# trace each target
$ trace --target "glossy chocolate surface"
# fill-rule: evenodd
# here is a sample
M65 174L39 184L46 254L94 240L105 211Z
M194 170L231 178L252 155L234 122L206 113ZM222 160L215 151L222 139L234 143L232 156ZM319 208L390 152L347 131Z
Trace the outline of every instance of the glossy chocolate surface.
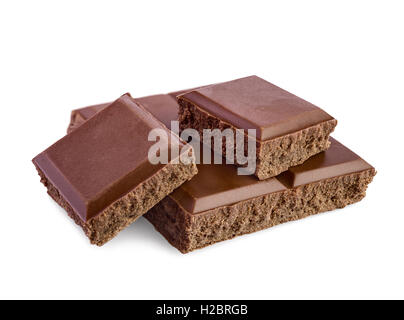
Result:
M185 93L181 97L196 105L202 110L240 129L256 129L257 139L266 140L301 130L328 120L334 119L321 109L310 103L262 79L256 76L248 77L204 87Z

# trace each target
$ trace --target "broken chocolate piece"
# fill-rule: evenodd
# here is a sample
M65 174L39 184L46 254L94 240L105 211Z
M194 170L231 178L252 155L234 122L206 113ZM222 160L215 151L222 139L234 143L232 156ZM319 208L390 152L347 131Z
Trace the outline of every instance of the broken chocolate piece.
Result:
M176 188L196 174L197 170L195 163L185 164L174 157L166 164L151 165L148 158L148 151L153 142L148 141L148 134L152 129L159 128L166 131L169 142L177 144L181 154L192 155L193 150L174 135L147 111L126 94L108 106L101 106L99 112L79 127L33 159L35 165L49 193L84 230L93 244L101 245L111 239L120 231L134 221ZM167 149L172 144L167 143Z
M234 131L238 129L256 129L256 136L251 138L256 142L256 155L257 163L255 174L261 180L277 175L292 166L300 164L312 156L325 150L329 147L328 137L338 123L335 119L319 108L308 102L256 76L251 76L245 78L200 88L178 96L180 129L192 128L197 130L202 138L204 129L230 129ZM223 138L223 156L226 156L226 140ZM246 139L248 138L245 130Z
M235 167L230 165L198 165L199 173L191 180L184 184L150 210L145 216L172 245L184 253L245 234L259 231L279 224L342 207L359 201L365 196L367 187L376 173L374 168L343 145L331 138L331 147L326 151L313 157L305 162L303 168L295 167L277 177L260 181L251 176L243 176L240 181ZM227 172L215 178L218 171Z

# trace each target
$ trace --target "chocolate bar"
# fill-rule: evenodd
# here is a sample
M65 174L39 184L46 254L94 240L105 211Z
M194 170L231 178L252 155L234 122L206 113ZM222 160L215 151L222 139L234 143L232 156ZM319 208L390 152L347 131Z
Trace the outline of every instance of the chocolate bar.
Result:
M365 195L366 189L375 174L375 169L354 153L331 137L331 145L328 150L312 157L302 165L292 168L276 177L260 181L252 176L239 176L235 167L230 165L198 165L199 173L152 208L145 216L164 237L183 254L218 242L261 230L283 223L338 208L360 201Z
M253 176L239 176L235 166L224 164L198 164L198 174L165 198L143 216L175 247L184 253L241 235L268 228L286 222L342 207L360 201L365 195L367 187L376 173L374 168L350 150L334 139L330 137L331 145L329 149L314 156L302 164L290 168L279 176L260 181ZM175 94L160 95L159 105L153 105L156 118L165 123L175 120L174 116L178 107L173 98ZM101 110L103 106L79 109L72 112L74 116L70 127L75 127ZM151 101L148 96L142 101ZM74 119L80 119L78 124Z
M204 129L218 129L223 130L230 129L234 132L243 128L246 142L249 139L256 143L256 160L255 175L261 180L275 176L291 167L302 163L312 156L325 150L329 147L329 135L334 129L337 123L335 119L316 106L260 78L256 75L232 81L199 88L178 96L180 129L184 130L188 128L196 129L202 138ZM230 156L226 148L226 140L222 139L222 144L221 148L224 156L233 158L236 164L240 164L232 148ZM255 137L249 134L247 129L255 129Z
M123 229L142 215L176 188L194 176L198 172L193 157L193 150L170 131L127 94L114 102L96 107L101 110L80 126L32 160L38 171L42 182L46 186L51 197L68 212L69 216L82 227L92 244L102 245L114 237ZM147 155L153 142L148 141L149 132L156 127L167 133L167 149L159 152L166 151L170 157L167 164L151 164ZM91 108L72 118L74 122L79 122L89 116ZM180 151L177 156L170 153L172 146L176 146ZM190 162L179 161L185 154Z

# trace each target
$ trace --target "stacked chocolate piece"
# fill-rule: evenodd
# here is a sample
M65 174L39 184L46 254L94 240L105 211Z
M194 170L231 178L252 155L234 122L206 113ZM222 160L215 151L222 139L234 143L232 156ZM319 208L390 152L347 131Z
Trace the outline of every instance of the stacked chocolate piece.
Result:
M256 76L231 81L189 90L133 99L128 93L114 102L73 110L67 135L36 157L33 161L49 193L84 230L93 244L102 245L142 215L174 246L184 253L244 234L264 229L278 224L346 206L362 199L376 172L374 168L346 147L329 136L337 124L336 120L316 106ZM203 163L202 159L195 159L195 150L168 129L174 120L178 120L181 133L191 128L202 137L205 129L225 131L242 135L245 147L250 143L256 148L253 175L240 175L237 167L245 167L245 163L239 163L234 149L227 139L221 139L219 148L224 158L222 163ZM150 130L157 128L167 132L167 150L170 155L167 163L152 164L148 156L152 143L148 138ZM233 159L235 164L226 164L226 159ZM178 156L172 154L172 149L179 150ZM203 145L211 146L210 141L203 141Z

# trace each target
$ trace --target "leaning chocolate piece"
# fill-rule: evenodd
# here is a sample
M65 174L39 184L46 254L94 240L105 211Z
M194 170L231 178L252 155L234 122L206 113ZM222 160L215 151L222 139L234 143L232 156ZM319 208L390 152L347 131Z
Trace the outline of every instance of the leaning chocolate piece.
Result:
M193 177L198 172L193 159L193 150L173 134L147 111L139 105L127 94L123 96L110 105L100 107L101 111L32 160L43 182L52 198L66 210L76 223L80 225L93 244L102 245L114 237L123 229L142 215L181 184ZM167 149L159 152L168 151L168 163L153 165L148 158L149 148L155 143L148 140L149 131L156 128L161 129L167 134ZM178 145L179 154L171 156L171 145ZM192 160L189 164L178 159L184 155Z
M256 76L251 76L245 78L200 88L178 96L180 129L192 128L198 130L201 137L204 129L234 130L245 129L245 140L247 140L247 129L256 129L256 136L251 138L256 144L256 167L255 174L260 180L275 176L292 166L300 164L312 156L325 150L329 147L329 135L335 128L337 121L321 109L306 101ZM226 152L225 139L223 139L223 153Z
M145 216L164 237L183 254L225 240L271 227L279 224L342 207L360 201L365 195L367 187L376 173L373 167L343 145L331 138L331 146L328 150L313 157L300 166L293 167L279 176L260 181L251 176L238 176L236 167L229 165L198 165L198 174L152 208Z

